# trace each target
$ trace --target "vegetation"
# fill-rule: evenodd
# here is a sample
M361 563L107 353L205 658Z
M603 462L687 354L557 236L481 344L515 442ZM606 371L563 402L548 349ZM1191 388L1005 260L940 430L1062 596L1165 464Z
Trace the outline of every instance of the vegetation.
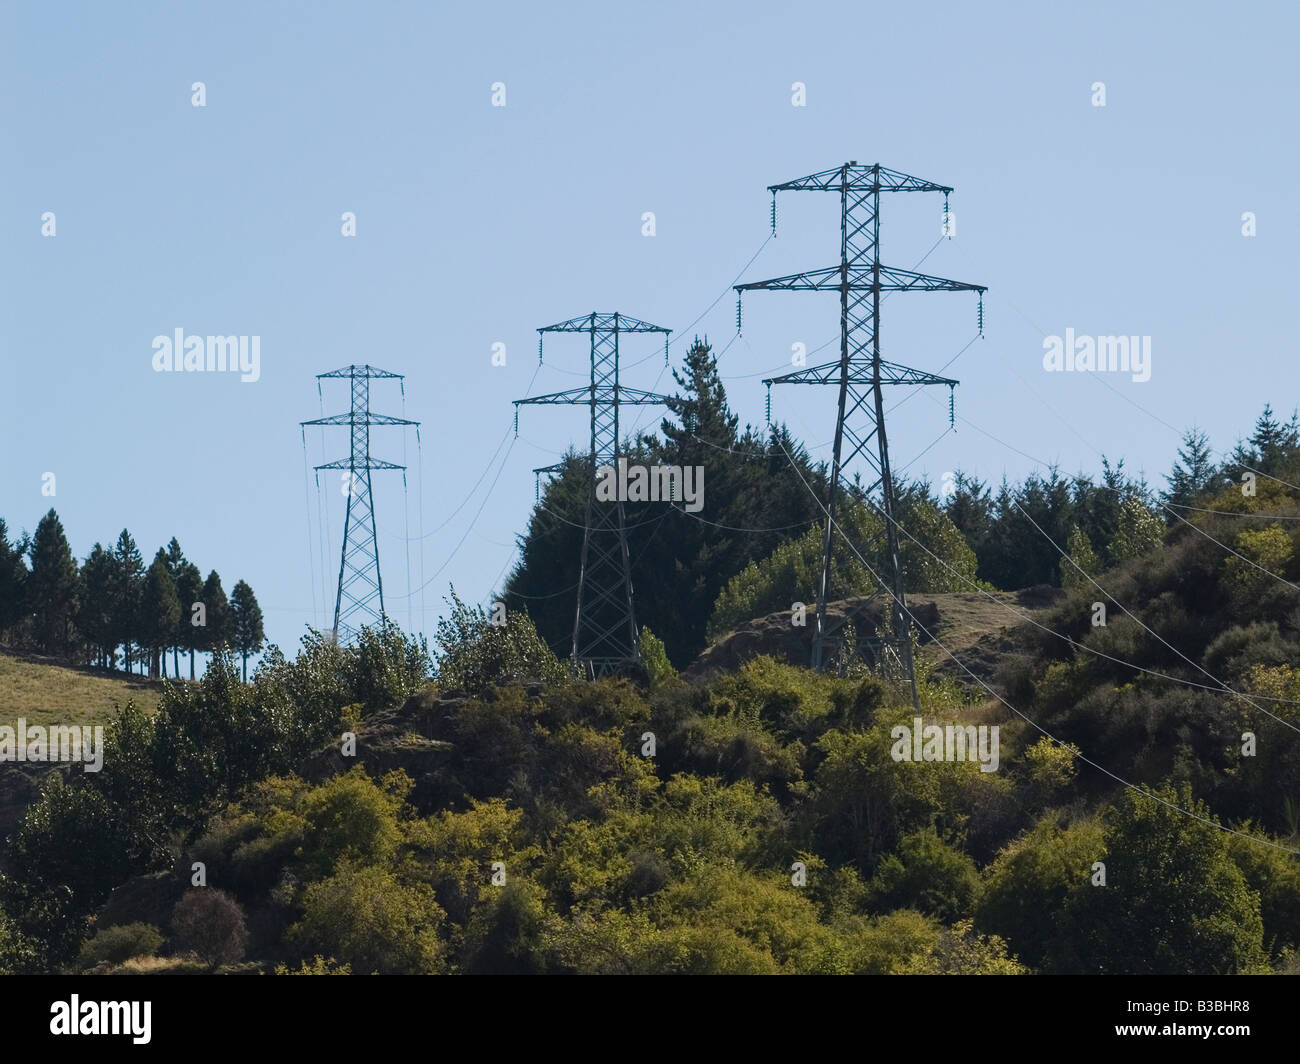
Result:
M1000 729L998 771L968 759L900 760L898 746L917 721L910 690L887 660L869 665L849 638L823 674L762 657L692 684L678 674L707 640L748 619L815 599L824 475L782 428L738 428L706 343L693 346L660 435L635 441L640 460L707 467L708 524L684 511L628 507L633 558L659 579L638 583L642 669L588 683L560 661L573 601L555 590L574 582L585 473L576 457L549 488L523 539L523 560L490 612L451 595L433 649L385 622L345 647L310 631L292 661L272 645L250 675L247 660L265 643L257 601L242 581L226 595L216 571L203 578L174 541L147 565L127 532L77 565L54 512L14 543L0 523L0 623L8 640L72 660L160 672L183 651L213 655L201 680L163 686L155 712L132 700L111 719L101 773L48 771L0 855L0 972L256 970L280 974L459 973L1259 973L1294 970L1300 945L1300 621L1294 589L1300 574L1300 435L1266 410L1250 436L1216 467L1202 435L1189 432L1163 495L1106 463L1098 481L1050 472L993 491L960 473L942 500L920 481L903 485L898 510L910 583L920 590L1061 586L1035 621L999 636L991 685L1023 718L981 687L918 668L921 724ZM851 549L835 555L834 582L844 593L869 594L883 525L860 491L840 511ZM189 626L186 600L203 602L207 626Z
M6 523L0 518L0 644L76 663L89 663L107 670L146 671L151 678L167 676L167 653L172 652L172 676L180 677L180 653L189 652L189 679L195 678L195 653L233 649L242 655L246 674L248 656L260 652L265 642L262 614L251 586L239 580L228 603L218 574L213 570L203 582L196 567L186 559L176 538L158 550L148 568L132 536L124 528L111 551L97 542L79 567L56 512L52 508L38 523L34 534L11 541Z

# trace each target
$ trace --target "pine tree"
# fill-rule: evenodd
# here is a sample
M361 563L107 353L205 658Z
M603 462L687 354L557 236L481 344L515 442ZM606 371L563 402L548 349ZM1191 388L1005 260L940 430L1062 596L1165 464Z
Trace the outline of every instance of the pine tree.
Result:
M149 676L156 677L161 673L161 658L176 629L180 611L175 585L170 572L166 552L160 548L145 575L142 587L140 622L140 639L149 652Z
M113 552L114 573L113 579L112 630L113 646L122 645L126 670L130 673L132 664L132 645L136 643L140 617L141 584L144 568L141 554L129 531L123 528Z
M1177 453L1177 459L1171 472L1166 478L1169 486L1164 495L1165 502L1174 507L1191 505L1197 497L1214 487L1216 472L1207 434L1194 428L1187 431L1182 438L1182 444Z
M234 633L233 642L234 648L242 655L243 679L247 683L247 660L249 655L260 651L265 641L262 613L252 589L246 582L240 579L232 590L230 602Z
M166 548L167 567L179 597L181 572L188 563L176 537L172 537ZM179 651L181 647L179 622L175 632L169 637L173 660L173 675L179 679ZM186 608L182 601L182 614Z
M1279 471L1287 459L1295 452L1297 441L1293 433L1274 417L1270 404L1266 404L1263 412L1258 419L1249 441L1253 452L1257 457L1259 464L1258 469L1267 474L1274 474Z
M79 581L77 564L56 513L52 508L39 522L30 547L31 571L28 581L28 593L33 612L33 634L36 645L45 653L67 654L71 647Z
M218 574L214 569L209 574L203 585L200 600L205 608L205 625L199 629L198 649L208 651L212 656L229 647L233 641L232 636L232 624L229 604Z
M188 652L190 661L190 680L195 680L195 652L201 648L203 629L194 625L194 605L201 600L204 582L200 570L192 563L187 561L181 566L176 578L177 593L180 609L174 638L177 646Z
M26 603L26 588L28 572L23 559L30 547L25 538L10 545L5 522L0 518L0 641L14 638L27 612Z
M975 552L981 568L985 567L993 519L993 503L988 487L975 477L957 471L954 476L953 490L944 503L944 511Z
M112 554L97 542L82 566L82 592L78 606L77 625L82 637L93 651L97 664L103 667L111 667L115 658L113 631L114 560Z
M685 371L672 370L677 385L686 393L670 397L665 405L678 420L663 419L661 429L670 449L684 465L689 457L696 465L708 445L729 448L736 443L739 418L730 411L715 359L707 342L696 337L685 357Z

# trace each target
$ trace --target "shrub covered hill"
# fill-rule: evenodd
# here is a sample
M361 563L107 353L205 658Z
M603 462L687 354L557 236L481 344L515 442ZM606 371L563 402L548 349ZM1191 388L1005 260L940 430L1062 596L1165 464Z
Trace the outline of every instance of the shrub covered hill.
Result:
M918 678L923 725L952 727L933 742L950 754L957 735L989 737L953 759L931 759L914 728L910 688L870 652L881 609L854 556L837 559L833 667L814 673L787 632L793 601L812 601L810 536L800 528L742 545L706 534L694 546L641 545L680 577L679 600L651 588L638 674L592 682L572 678L550 648L549 612L512 603L502 626L452 595L433 653L392 626L364 630L355 646L338 648L311 632L293 660L271 648L245 684L232 657L218 653L201 681L167 683L154 713L129 703L109 724L102 772L50 771L4 847L0 883L0 971L271 971L287 973L1259 973L1300 971L1300 488L1300 440L1269 413L1222 466L1192 434L1161 497L1108 466L1100 483L1048 474L993 493L962 477L943 504L909 484L899 524L912 532L908 573L919 623ZM710 438L738 463L709 482L711 521L736 528L789 526L798 480L755 494L742 464L804 459L781 429L764 443L693 406L677 410L680 440ZM535 513L511 592L540 595L544 544L574 482L561 476ZM869 545L877 518L866 505L845 507L847 538Z

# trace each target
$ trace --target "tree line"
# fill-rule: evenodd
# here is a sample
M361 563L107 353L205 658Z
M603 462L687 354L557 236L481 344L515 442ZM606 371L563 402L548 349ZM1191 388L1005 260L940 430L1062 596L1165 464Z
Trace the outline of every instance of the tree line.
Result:
M240 579L228 596L215 569L204 578L199 568L187 559L174 536L147 567L132 535L124 528L112 548L97 542L79 566L57 513L52 509L41 519L31 537L25 534L11 542L5 521L0 518L0 643L114 670L139 671L153 677L167 677L167 656L170 651L173 677L181 677L181 653L189 656L189 679L195 679L195 654L233 650L242 656L245 680L248 656L259 652L265 644L262 613L252 588Z
M742 427L732 411L708 341L696 338L674 376L678 388L657 434L641 435L622 446L630 463L705 467L705 508L697 516L660 504L624 504L638 622L662 634L670 661L683 668L725 628L817 593L828 472L782 424ZM1188 431L1162 492L1104 458L1100 476L1063 474L1056 466L995 487L959 470L938 492L924 479L896 478L904 570L910 592L968 591L971 577L996 590L1071 583L1080 568L1089 573L1147 552L1193 501L1260 473L1273 476L1300 455L1300 418L1280 421L1267 406L1250 434L1217 465L1204 432ZM570 452L559 475L545 485L521 541L520 560L502 591L509 607L528 610L546 644L563 656L571 639L589 480L586 456ZM866 485L855 481L840 517L856 546L878 571L885 538L881 520L866 513ZM832 557L832 597L866 594L875 583L841 544L844 558ZM791 597L791 573L797 573L798 593ZM1058 544L1076 564L1063 561Z

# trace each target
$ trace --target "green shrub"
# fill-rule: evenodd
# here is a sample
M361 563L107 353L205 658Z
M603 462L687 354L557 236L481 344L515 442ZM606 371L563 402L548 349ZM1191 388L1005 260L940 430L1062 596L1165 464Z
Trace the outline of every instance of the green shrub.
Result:
M541 681L557 684L563 683L569 673L538 634L533 622L524 611L509 611L504 625L493 625L482 607L470 607L459 599L453 588L448 603L451 607L450 616L440 619L437 628L437 678L442 689L477 694L489 686L528 681Z
M106 961L117 965L131 958L155 955L164 942L163 936L156 927L145 923L134 923L101 928L93 937L83 944L75 965L78 970L84 971Z

